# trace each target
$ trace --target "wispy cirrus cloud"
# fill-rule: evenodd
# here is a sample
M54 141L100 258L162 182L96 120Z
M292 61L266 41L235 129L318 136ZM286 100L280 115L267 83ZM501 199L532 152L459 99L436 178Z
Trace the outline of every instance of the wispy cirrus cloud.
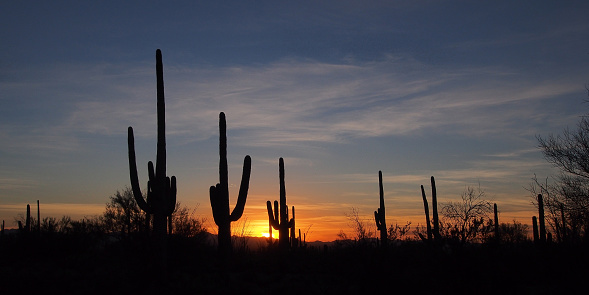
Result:
M264 146L276 146L299 142L344 142L356 138L401 135L431 130L470 135L513 133L533 133L522 119L542 115L541 108L535 104L577 91L577 84L557 80L548 82L530 80L512 70L496 68L474 68L446 69L429 66L411 59L388 56L382 60L370 62L349 61L336 64L306 60L288 59L264 65L203 68L174 65L166 66L164 57L164 75L167 104L167 134L190 141L208 138L216 134L218 111L226 112L232 129L238 131L236 141L243 145ZM125 65L102 65L91 66L58 66L41 74L43 80L32 89L23 84L5 86L10 89L7 99L14 100L20 95L35 98L41 94L55 100L61 118L50 118L52 125L40 124L31 129L40 133L73 138L81 134L125 134L127 125L142 130L135 135L139 137L152 137L155 132L155 80L153 67L145 64ZM29 123L14 121L11 125L22 130L10 136L17 142L35 134L24 129ZM63 78L56 73L67 73ZM40 142L51 142L39 137Z

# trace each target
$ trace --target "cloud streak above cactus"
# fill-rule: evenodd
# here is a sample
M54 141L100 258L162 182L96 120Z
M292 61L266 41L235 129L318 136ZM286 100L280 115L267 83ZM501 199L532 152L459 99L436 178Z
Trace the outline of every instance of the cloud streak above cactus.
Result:
M298 142L342 142L367 137L377 137L439 131L475 136L501 134L508 130L519 135L533 135L537 131L522 126L521 117L533 118L546 100L577 94L576 84L566 81L550 81L532 80L515 70L482 68L454 69L427 67L413 60L387 57L370 63L350 62L331 64L308 60L287 60L262 66L243 66L204 69L173 66L166 70L167 108L172 115L168 118L169 135L184 137L188 140L198 140L212 136L216 129L210 118L222 110L235 117L236 129L247 133L248 141L242 144L267 146L292 144ZM61 84L63 88L59 94L66 104L71 102L68 111L52 120L59 120L56 126L46 126L44 135L61 130L60 135L82 133L109 135L123 133L120 127L133 123L140 126L150 126L153 107L146 98L154 95L149 89L153 70L135 65L95 65L90 67L56 69L45 77L51 85ZM79 88L67 89L72 77L62 79L57 73L73 71L80 81ZM29 85L13 90L21 93L47 87L40 85L29 90ZM150 128L145 136L153 136Z
M266 218L265 201L278 199L278 157L285 159L288 201L297 206L297 226L304 228L312 223L317 234L331 231L318 225L323 218L336 235L345 225L344 211L350 206L360 207L368 217L378 205L378 171L382 169L387 216L402 223L404 216L422 216L420 184L428 185L431 174L436 176L440 201L459 196L464 187L480 185L498 202L500 210L510 218L522 216L522 198L526 201L525 187L536 172L540 179L554 173L536 148L536 135L556 134L586 113L587 54L589 27L585 13L589 7L585 0L554 4L532 1L495 1L488 3L465 1L302 1L260 1L254 7L241 0L226 4L189 2L162 5L149 1L118 3L113 2L28 5L13 1L0 10L2 58L0 62L0 154L0 219L13 220L7 208L41 199L41 203L99 204L129 183L126 148L127 126L134 127L139 179L147 179L146 161L153 160L156 132L154 51L162 48L166 102L167 172L178 177L178 200L189 205L199 204L201 213L210 218L208 187L218 181L218 116L221 111L227 115L229 190L236 191L244 155L252 156L251 184L244 216L258 224L258 218ZM342 228L334 228L338 214ZM324 217L304 211L322 212Z

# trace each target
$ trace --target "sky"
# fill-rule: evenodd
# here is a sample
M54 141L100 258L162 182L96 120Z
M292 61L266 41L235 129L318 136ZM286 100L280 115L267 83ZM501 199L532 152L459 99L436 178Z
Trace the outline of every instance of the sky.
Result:
M424 224L420 185L424 185L430 198L429 177L435 176L439 203L456 202L466 187L481 187L488 200L498 205L501 221L530 223L535 211L527 188L535 174L540 180L558 173L543 157L536 138L572 129L588 109L586 88L589 82L589 1L289 1L2 1L0 8L0 217L8 227L15 227L14 218L40 199L42 216L79 218L101 215L110 196L130 185L127 152L127 127L134 128L140 183L147 187L147 162L156 160L156 109L155 50L162 49L166 100L167 174L178 178L178 202L189 207L214 230L207 188L218 182L218 112L226 112L231 210L236 203L244 155L252 157L250 189L243 217L235 226L258 236L267 231L266 201L279 198L278 158L285 158L287 204L296 207L296 223L310 240L334 240L340 231L351 232L346 216L355 208L366 223L373 227L373 212L378 206L378 170L383 172L387 224Z

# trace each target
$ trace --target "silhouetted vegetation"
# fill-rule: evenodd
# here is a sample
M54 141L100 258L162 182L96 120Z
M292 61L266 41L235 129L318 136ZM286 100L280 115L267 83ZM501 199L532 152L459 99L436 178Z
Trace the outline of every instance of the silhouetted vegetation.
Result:
M479 186L477 190L471 187L467 187L461 196L461 202L450 202L443 205L442 210L442 215L444 218L444 226L447 237L465 243L475 241L480 241L486 237L493 229L491 220L488 215L493 211L491 203L485 199L485 193Z
M210 201L214 220L218 228L218 249L222 256L227 256L232 252L231 235L231 223L240 219L243 213L246 202L249 185L249 181L251 172L251 159L249 155L245 156L244 160L242 176L240 188L236 205L230 215L229 212L229 186L228 182L227 151L226 120L225 115L222 111L219 115L219 129L220 133L219 146L220 161L219 162L219 176L220 182L215 185L210 187Z
M349 235L342 230L334 242L306 242L306 234L296 237L294 205L290 217L286 199L284 159L279 159L280 201L267 201L270 235L273 229L279 231L279 251L275 251L272 239L249 237L247 218L242 220L232 233L231 224L242 217L248 193L252 159L245 155L240 189L236 206L229 215L226 121L224 112L219 113L219 183L210 187L210 203L218 233L216 238L204 229L205 220L196 216L195 211L176 203L176 178L166 176L165 115L162 56L158 49L156 57L158 135L156 165L149 161L146 196L140 190L136 164L133 128L128 128L128 146L131 186L110 196L102 215L74 220L67 216L41 218L39 200L36 220L31 214L30 206L16 218L19 230L6 230L3 220L0 229L0 290L7 293L41 290L46 293L85 294L171 294L175 293L228 294L360 294L410 288L410 294L533 294L578 292L589 272L586 266L589 261L587 235L588 226L585 187L589 172L579 161L588 159L554 152L565 143L556 140L545 142L546 155L574 177L561 177L557 186L540 185L536 180L531 192L537 187L548 195L537 194L538 217L533 216L533 243L528 234L528 226L519 222L499 223L498 206L486 200L484 191L466 187L459 202L442 203L441 218L438 213L438 200L435 179L431 177L432 219L425 190L421 185L426 223L415 227L410 236L411 223L386 225L382 172L379 171L379 207L370 218L363 218L356 207L345 214L353 233ZM559 238L553 242L544 222L547 218ZM588 132L570 138L584 137Z
M385 210L384 193L382 179L382 173L383 172L379 171L379 195L380 205L378 209L374 213L375 221L377 230L379 230L380 234L380 242L382 247L385 248L387 247L388 238L387 236L386 215Z
M427 199L423 185L421 185L422 199L423 199L426 218L426 224L427 236L423 235L417 228L417 235L423 240L427 241L431 243L432 237L437 243L441 242L440 228L440 224L437 206L437 193L434 176L431 176L430 183L431 181L432 199L432 210L433 220L430 221L429 216L429 208L428 204ZM433 223L433 230L432 228L431 223Z
M294 229L295 225L294 216L295 209L292 206L293 217L289 220L288 207L286 203L285 177L284 162L283 158L279 158L279 174L280 196L279 194L280 204L276 199L274 202L274 210L272 210L272 203L269 201L266 202L269 222L275 230L279 230L279 248L283 251L288 250L291 245L291 241L289 237L290 229L293 229L292 233L294 233ZM296 240L296 237L292 238Z
M589 242L589 161L589 119L586 115L581 117L575 129L566 129L559 135L537 136L539 147L547 161L559 169L561 173L552 177L552 182L539 180L535 175L529 189L536 205L539 205L536 198L540 193L543 197L543 204L546 210L545 220L552 229L557 241L573 243ZM541 232L539 239L543 240Z

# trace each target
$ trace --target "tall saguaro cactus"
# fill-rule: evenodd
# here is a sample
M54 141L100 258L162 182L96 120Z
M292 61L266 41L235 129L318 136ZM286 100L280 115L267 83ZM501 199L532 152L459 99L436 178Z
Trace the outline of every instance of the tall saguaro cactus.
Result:
M374 213L376 225L377 228L380 232L381 246L385 249L387 246L387 241L388 239L387 234L387 230L385 214L384 192L383 187L382 177L382 173L383 172L379 171L379 185L380 207Z
M534 243L538 243L539 241L539 235L538 226L537 217L535 216L532 217L533 231L533 239Z
M424 202L424 206L426 213L427 224L428 230L428 241L430 241L432 234L435 241L440 241L441 237L439 231L439 220L437 206L437 193L434 176L431 176L432 198L432 205L433 225L433 229L430 234L429 216L428 218L429 211L426 197L423 185L421 187L422 195Z
M436 240L440 240L439 223L439 219L437 205L437 193L435 181L434 176L431 176L432 197L432 205L433 225L433 235Z
M218 250L224 255L231 253L232 249L231 240L231 222L239 220L243 213L247 197L249 186L249 182L251 171L251 158L247 154L244 159L243 169L241 183L237 203L230 215L229 212L229 201L227 155L226 116L222 111L219 115L219 125L220 135L219 150L220 154L219 171L220 182L215 185L210 187L210 201L214 220L218 228Z
M40 234L41 226L40 209L40 202L41 201L37 200L37 230Z
M267 201L267 209L270 223L274 229L279 231L279 248L284 250L289 248L289 229L294 227L294 218L289 220L288 213L288 208L286 202L285 182L284 180L285 176L284 169L284 162L283 158L279 158L279 171L280 193L280 208L277 200L274 201L274 210L272 210L272 203L269 201Z
M21 221L18 221L18 225L20 232L22 232L27 233L31 231L31 221L30 206L31 205L27 204L26 215L25 224L24 228Z
M429 242L431 242L432 238L432 234L431 223L429 212L429 208L426 195L425 192L424 187L425 186L421 185L422 198L424 203L424 207L426 220L427 240ZM423 236L422 239L425 239Z
M165 109L162 55L159 49L156 52L157 103L157 149L155 170L152 162L148 161L148 174L149 178L147 190L147 200L144 199L139 184L136 162L134 143L133 127L128 127L128 150L129 156L130 178L133 194L138 206L148 215L153 215L153 231L156 236L165 237L167 230L167 217L171 215L175 208L177 190L175 175L170 178L166 176L166 150L165 127Z
M499 227L498 212L498 208L496 203L494 203L494 232L495 238L498 242L500 238L499 233Z
M545 224L545 217L544 210L543 197L540 193L537 198L538 203L539 217L538 216L539 222L538 220L539 226L539 238L541 243L545 243L546 241L546 236L547 236Z
M292 219L292 225L290 229L290 236L291 246L292 248L296 248L298 245L298 241L296 237L295 228L296 225L295 224L296 221L295 216L295 208L296 207L292 206L292 216L291 221Z

